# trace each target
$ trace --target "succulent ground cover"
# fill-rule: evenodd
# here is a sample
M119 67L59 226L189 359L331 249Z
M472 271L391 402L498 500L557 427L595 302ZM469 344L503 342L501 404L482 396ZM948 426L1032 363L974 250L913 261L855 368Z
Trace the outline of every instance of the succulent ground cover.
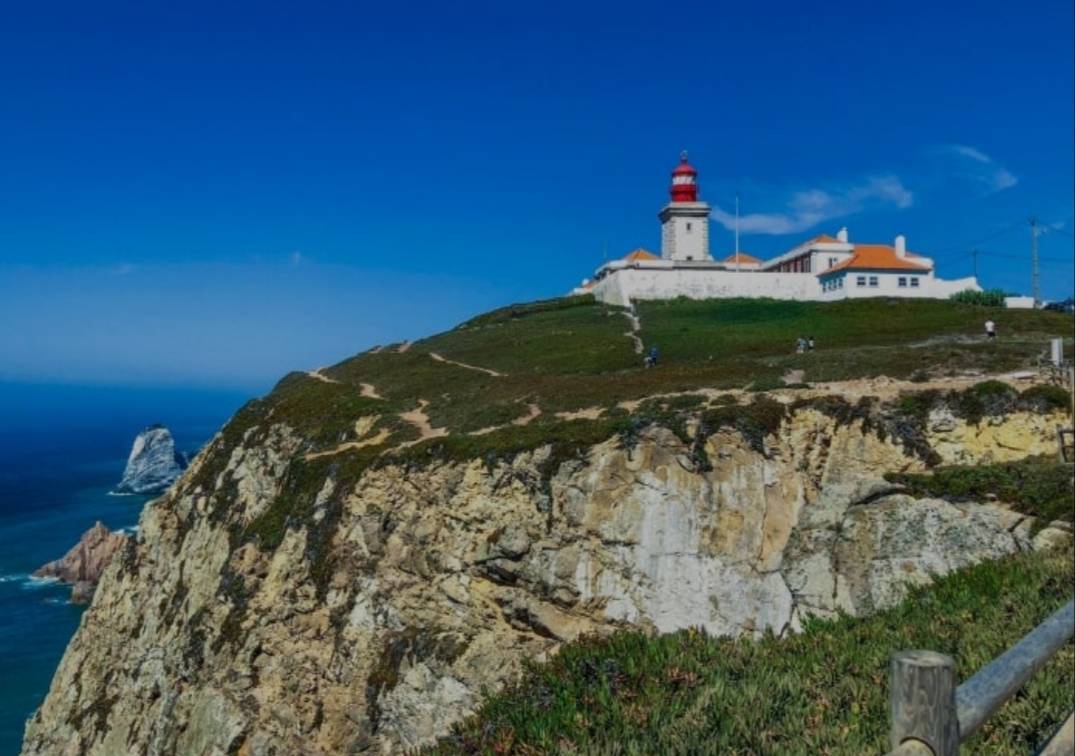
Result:
M476 716L462 724L430 752L441 754L502 753L663 753L738 754L795 753L861 754L887 752L889 656L896 650L922 648L953 654L962 681L1000 654L1073 596L1073 561L1071 553L1039 552L983 563L944 578L890 610L866 618L811 622L800 636L756 640L713 638L692 630L657 637L630 630L603 639L589 638L566 645L550 663L532 666L525 678L487 701ZM1032 752L1071 711L1075 676L1075 646L1069 643L963 747L968 753L1023 754Z

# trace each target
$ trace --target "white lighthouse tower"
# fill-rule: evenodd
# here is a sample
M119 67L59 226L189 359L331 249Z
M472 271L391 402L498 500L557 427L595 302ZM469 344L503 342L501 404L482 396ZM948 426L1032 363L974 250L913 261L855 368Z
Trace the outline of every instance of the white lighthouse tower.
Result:
M677 261L710 261L708 233L709 205L698 200L697 171L688 163L686 150L681 153L680 164L672 171L671 200L659 213L662 226L662 241L661 246L662 258Z

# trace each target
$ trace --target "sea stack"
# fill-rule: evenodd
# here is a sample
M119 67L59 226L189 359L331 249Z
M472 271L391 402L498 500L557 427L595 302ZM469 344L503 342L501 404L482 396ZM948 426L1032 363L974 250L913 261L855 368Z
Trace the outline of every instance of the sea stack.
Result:
M116 489L116 493L145 494L156 494L165 491L179 476L188 465L187 456L176 450L174 440L170 431L164 425L154 424L140 431L133 444L122 479Z
M61 558L46 564L33 573L35 577L56 578L72 586L71 602L76 603L88 603L92 597L97 584L103 572L113 557L128 541L128 536L120 532L112 532L98 520L94 526L83 534L78 543Z

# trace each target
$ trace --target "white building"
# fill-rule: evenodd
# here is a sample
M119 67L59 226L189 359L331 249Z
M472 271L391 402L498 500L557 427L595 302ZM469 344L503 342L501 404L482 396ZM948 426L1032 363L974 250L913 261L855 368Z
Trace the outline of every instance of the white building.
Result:
M905 238L899 234L891 245L851 242L846 227L833 236L819 235L766 262L738 250L717 262L710 255L708 225L710 206L698 199L697 173L683 153L679 164L672 173L671 200L659 213L662 229L660 257L640 247L623 258L606 263L572 293L592 293L601 301L625 306L638 299L763 297L821 301L872 296L942 298L966 289L981 290L974 276L950 281L936 278L932 259L907 250Z

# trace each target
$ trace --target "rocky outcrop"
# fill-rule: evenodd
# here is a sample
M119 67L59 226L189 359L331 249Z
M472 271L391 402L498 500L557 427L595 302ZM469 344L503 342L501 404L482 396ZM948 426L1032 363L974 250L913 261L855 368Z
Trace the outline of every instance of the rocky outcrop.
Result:
M943 406L932 411L928 417L927 432L932 447L946 464L963 464L981 462L1008 462L1031 456L1056 454L1056 427L1067 426L1069 421L1063 413L1018 413L1005 416L987 416L976 422L957 417L949 408Z
M112 532L99 521L82 535L78 543L61 558L46 564L33 573L34 577L49 578L56 578L72 586L71 602L76 603L88 603L91 598L103 572L112 559L128 542L128 536L119 532Z
M907 496L881 478L885 471L923 469L924 463L893 436L802 406L759 444L727 429L688 442L660 426L645 428L629 444L613 437L576 458L555 459L549 446L501 460L370 465L355 480L347 477L348 458L300 462L304 440L283 423L263 424L217 437L174 488L144 509L138 543L113 561L57 672L48 697L27 726L24 754L217 753L266 754L391 753L426 744L476 707L484 689L495 689L518 673L525 660L544 658L578 635L634 626L660 632L695 626L720 634L788 633L809 616L867 612L893 604L910 586L970 563L1046 543L1070 543L1070 534L1048 529L1032 541L1027 520L998 506L962 505Z
M151 495L163 492L181 475L188 463L187 456L176 450L174 440L170 431L162 425L156 424L147 427L139 433L134 442L120 484L115 488L116 493Z

